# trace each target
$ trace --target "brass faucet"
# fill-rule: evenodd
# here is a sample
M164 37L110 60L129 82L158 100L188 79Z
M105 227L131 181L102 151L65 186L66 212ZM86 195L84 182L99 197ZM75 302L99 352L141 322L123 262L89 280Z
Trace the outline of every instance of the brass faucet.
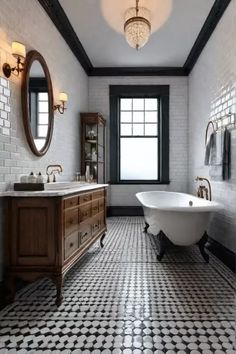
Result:
M203 185L200 185L198 188L197 192L197 196L203 199L205 194L206 199L211 201L212 199L212 194L210 181L206 178L205 177L201 177L197 176L195 180L196 181L205 181L207 182L207 186Z
M60 174L63 170L62 166L60 164L57 164L53 165L48 165L46 169L46 173L48 177L47 178L47 183L51 182L50 181L50 175L53 175L53 182L56 182L56 177L55 175L56 173Z

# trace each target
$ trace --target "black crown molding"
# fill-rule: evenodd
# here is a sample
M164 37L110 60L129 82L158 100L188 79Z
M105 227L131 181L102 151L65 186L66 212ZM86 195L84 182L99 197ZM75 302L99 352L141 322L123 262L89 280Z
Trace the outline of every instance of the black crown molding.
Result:
M188 73L185 68L179 67L96 67L98 68L94 68L87 74L90 76L186 76L189 74Z
M215 0L214 5L213 5L209 14L196 40L183 67L184 67L187 72L190 73L207 43L215 29L218 23L223 15L231 0Z
M93 67L93 66L88 56L74 30L70 22L58 0L38 0L72 51L84 69L88 76L188 76L195 64L217 25L224 13L231 0L215 0L214 4L195 42L183 67Z
M70 22L58 0L38 0L41 5L44 9L60 33L80 63L87 74L88 74L89 70L94 69L91 62L81 43L76 34Z

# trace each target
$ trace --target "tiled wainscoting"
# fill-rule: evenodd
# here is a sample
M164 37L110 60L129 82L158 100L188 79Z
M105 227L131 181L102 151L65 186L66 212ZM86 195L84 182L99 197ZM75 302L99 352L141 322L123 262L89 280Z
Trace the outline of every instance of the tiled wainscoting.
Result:
M161 263L156 259L157 250L154 236L143 234L144 221L142 217L108 218L108 233L105 239L105 246L102 250L98 243L91 249L66 277L64 288L64 303L58 308L54 305L55 289L50 281L44 280L29 286L18 294L15 302L0 313L0 350L6 349L6 353L25 352L69 353L140 354L162 353L195 354L199 353L208 354L233 354L235 338L234 325L234 289L235 281L234 274L210 254L210 264L204 263L197 247L168 249Z

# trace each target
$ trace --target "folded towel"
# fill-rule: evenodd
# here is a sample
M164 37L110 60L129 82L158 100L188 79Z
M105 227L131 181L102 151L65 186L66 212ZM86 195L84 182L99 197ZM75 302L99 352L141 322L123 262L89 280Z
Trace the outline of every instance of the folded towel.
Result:
M210 138L206 146L205 155L205 159L204 163L205 165L209 165L210 163L210 157L212 149L214 144L215 138L214 134L213 132L210 136Z
M227 180L230 178L230 174L231 152L231 132L226 129L225 129L224 133L224 137L223 156L223 180Z
M209 173L212 180L219 181L226 180L230 178L230 132L226 129L224 130L218 131L214 133L213 140L210 147L209 159L210 169Z

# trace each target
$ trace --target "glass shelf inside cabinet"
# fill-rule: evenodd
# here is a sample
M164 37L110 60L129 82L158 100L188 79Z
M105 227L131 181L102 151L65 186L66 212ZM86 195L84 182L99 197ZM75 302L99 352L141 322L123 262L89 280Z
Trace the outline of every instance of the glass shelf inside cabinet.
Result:
M81 113L81 174L84 175L85 174L86 166L89 165L90 171L97 183L105 183L105 166L103 162L105 154L105 120L100 113Z

